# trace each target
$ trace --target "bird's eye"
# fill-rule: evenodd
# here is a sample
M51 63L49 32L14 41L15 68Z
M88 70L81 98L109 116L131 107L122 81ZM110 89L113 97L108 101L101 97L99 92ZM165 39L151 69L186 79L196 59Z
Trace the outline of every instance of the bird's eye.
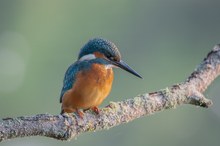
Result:
M113 61L117 61L119 60L115 57L110 57L109 59Z
M112 61L118 61L117 57L115 56L113 56L109 54L107 54L106 57L107 58Z
M115 61L115 58L114 57L110 57L109 59Z

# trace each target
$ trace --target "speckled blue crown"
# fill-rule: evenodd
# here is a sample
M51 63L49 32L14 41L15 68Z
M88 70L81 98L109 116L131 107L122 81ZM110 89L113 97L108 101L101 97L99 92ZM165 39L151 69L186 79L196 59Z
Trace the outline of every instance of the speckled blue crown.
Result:
M117 57L121 58L120 52L119 51L115 44L110 41L107 40L102 38L95 38L91 40L90 40L81 48L78 58L79 59L83 56L89 54L93 54L91 53L98 52L103 53L106 57L111 56L119 56Z

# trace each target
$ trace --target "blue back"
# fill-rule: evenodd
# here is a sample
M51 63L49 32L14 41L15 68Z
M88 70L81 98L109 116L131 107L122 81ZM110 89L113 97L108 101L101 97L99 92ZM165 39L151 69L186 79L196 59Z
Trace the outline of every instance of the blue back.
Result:
M71 89L74 82L75 82L75 78L77 73L79 70L79 62L78 64L77 62L69 66L65 74L65 76L63 82L63 87L61 91L60 98L60 103L62 102L62 98L64 94L67 90Z

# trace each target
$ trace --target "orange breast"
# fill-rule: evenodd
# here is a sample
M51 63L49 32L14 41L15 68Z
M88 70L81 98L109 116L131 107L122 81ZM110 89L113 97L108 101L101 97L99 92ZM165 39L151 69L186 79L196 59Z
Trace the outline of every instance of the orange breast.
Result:
M72 88L64 94L62 105L62 107L66 112L71 111L75 111L73 110L81 108L83 109L87 109L96 106L100 105L106 97L107 97L111 90L113 79L113 71L111 68L105 69L107 68L103 65L97 64L93 64L90 70L79 72L76 78L76 80Z

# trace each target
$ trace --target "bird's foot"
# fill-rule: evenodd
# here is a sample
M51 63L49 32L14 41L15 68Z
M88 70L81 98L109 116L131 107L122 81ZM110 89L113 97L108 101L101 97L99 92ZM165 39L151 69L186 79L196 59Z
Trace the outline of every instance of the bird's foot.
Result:
M81 111L77 109L76 112L81 119L83 119L84 113Z
M96 106L94 107L92 107L91 110L97 114L101 113L100 112L100 109Z

